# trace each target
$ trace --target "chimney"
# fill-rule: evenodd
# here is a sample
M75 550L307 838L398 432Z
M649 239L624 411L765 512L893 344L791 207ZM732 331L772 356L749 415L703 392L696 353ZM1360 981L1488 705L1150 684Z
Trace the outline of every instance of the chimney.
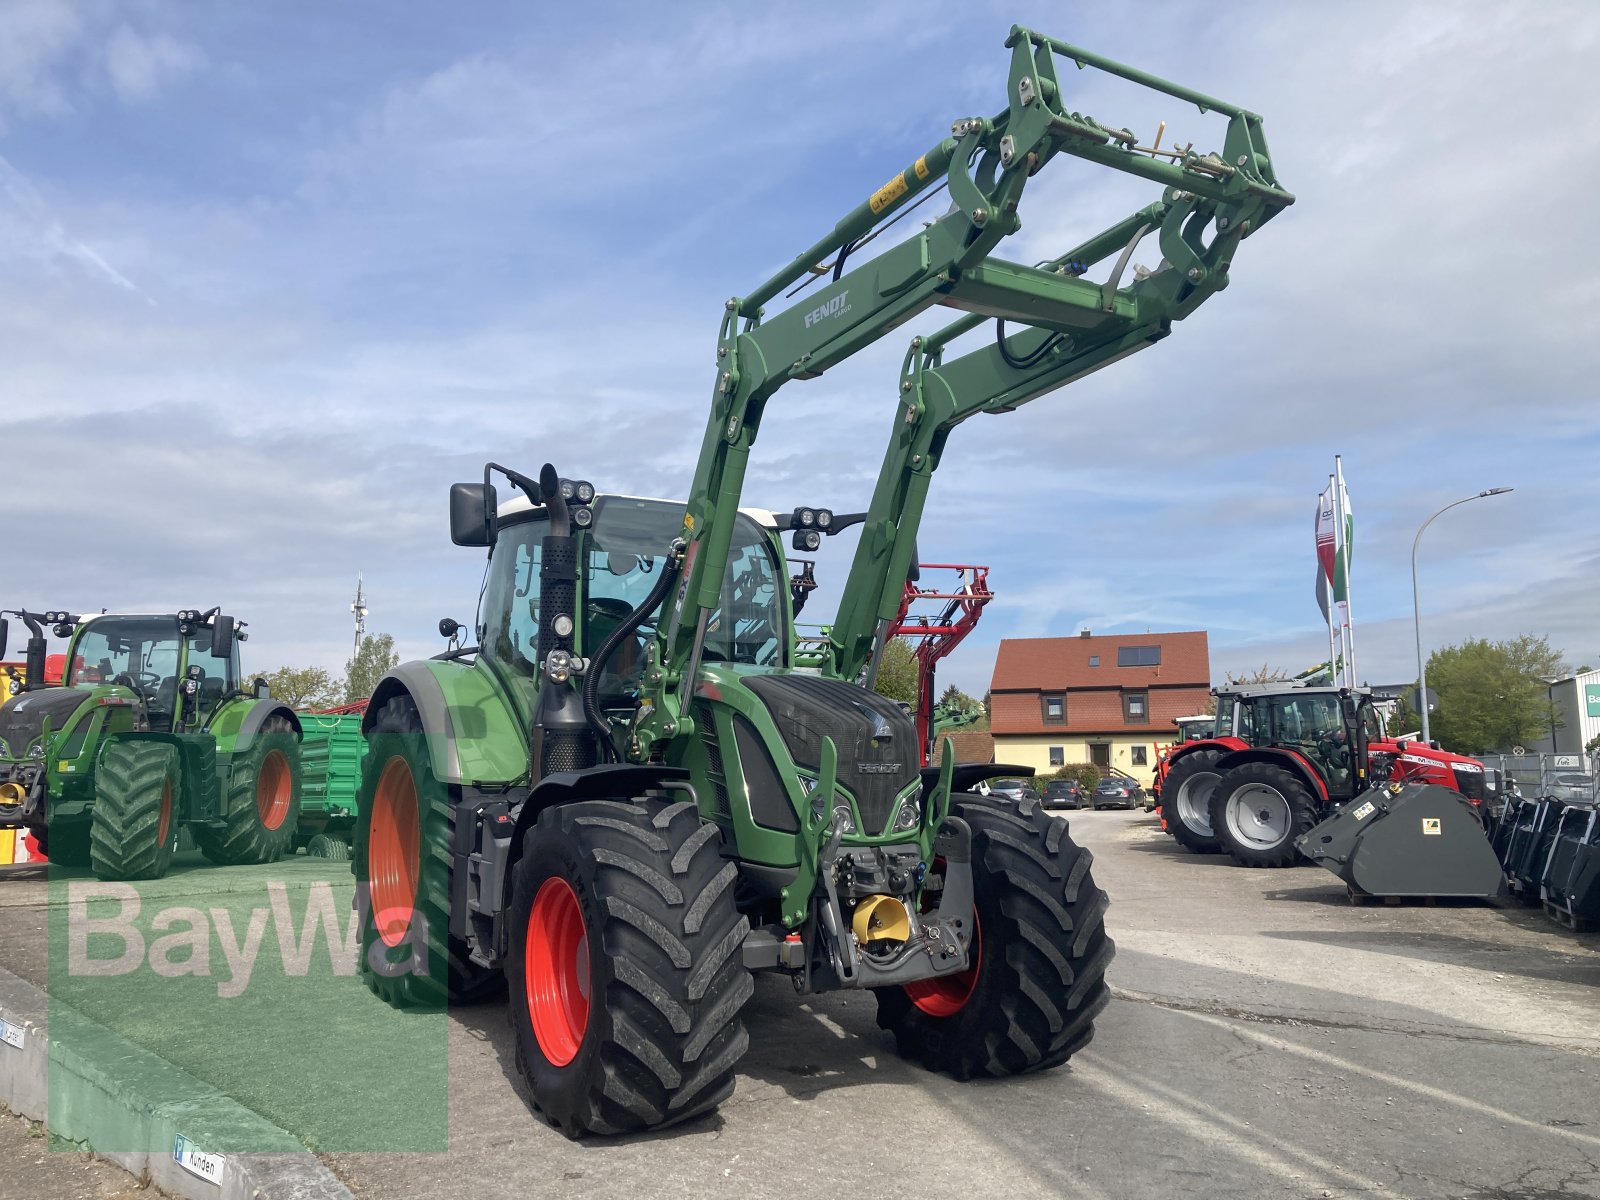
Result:
M1087 628L1082 628L1079 634L1080 638L1087 639L1091 637L1091 630Z

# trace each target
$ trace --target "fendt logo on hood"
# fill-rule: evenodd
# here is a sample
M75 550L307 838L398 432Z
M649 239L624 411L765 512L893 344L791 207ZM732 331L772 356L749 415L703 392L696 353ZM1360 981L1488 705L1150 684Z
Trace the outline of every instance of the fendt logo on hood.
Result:
M848 288L805 314L804 322L807 329L824 318L841 315L849 311L847 302Z

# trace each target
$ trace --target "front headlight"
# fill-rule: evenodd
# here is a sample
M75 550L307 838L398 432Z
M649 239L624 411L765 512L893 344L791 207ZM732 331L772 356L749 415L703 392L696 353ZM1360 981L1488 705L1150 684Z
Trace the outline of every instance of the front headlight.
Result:
M896 832L908 831L917 827L921 821L922 814L920 801L913 797L901 801L897 808L891 828Z
M844 833L854 833L855 829L852 812L849 803L842 797L835 794L835 801L829 826L841 822ZM814 822L822 822L826 817L825 798L819 794L812 797L812 817Z
M28 757L35 760L42 760L45 756L45 746L41 743L35 743L29 748Z

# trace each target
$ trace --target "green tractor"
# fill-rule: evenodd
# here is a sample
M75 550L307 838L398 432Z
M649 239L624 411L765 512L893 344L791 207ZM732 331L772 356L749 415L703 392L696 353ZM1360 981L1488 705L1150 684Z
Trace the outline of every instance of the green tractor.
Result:
M570 1136L661 1127L708 1111L729 1094L749 1039L740 1016L759 972L788 978L797 993L870 989L881 1025L909 1059L960 1078L1015 1075L1059 1065L1090 1041L1113 951L1088 852L1035 803L973 794L978 782L1016 767L956 764L948 738L924 770L911 716L870 689L886 637L898 613L929 485L953 427L977 413L1003 413L1163 339L1175 323L1225 286L1238 245L1294 199L1275 182L1259 116L1020 28L1012 30L1008 100L996 117L967 117L773 278L725 306L710 417L686 502L605 494L546 465L536 479L495 463L450 492L452 541L490 552L474 645L399 666L378 684L369 707L354 857L366 985L393 1005L436 1005L479 997L504 975L520 1068L539 1112ZM740 506L746 468L765 406L783 383L815 377L937 304L967 314L911 345L897 388L892 432L837 615L819 644L798 650L783 537L811 551L839 518L812 506L781 516ZM1057 156L1073 156L1161 184L1160 199L1057 258L1030 268L990 254L1018 225L1025 184ZM1141 147L1131 133L1068 110L1058 64L1098 67L1227 118L1221 154ZM875 257L856 251L924 194L948 186L950 210ZM1160 241L1159 268L1126 270L1147 234ZM808 282L817 291L770 316L766 304ZM987 334L947 361L950 342L988 322ZM502 504L495 475L523 494Z
M261 682L251 691L241 690L238 643L246 638L243 624L215 609L159 615L36 613L14 611L30 632L24 690L0 707L0 828L29 828L52 863L89 868L102 880L152 879L166 874L184 828L208 859L218 864L271 863L290 848L297 824L301 781L299 721L290 708L268 697ZM45 624L69 641L63 686L44 685ZM0 618L0 656L4 651L8 623Z

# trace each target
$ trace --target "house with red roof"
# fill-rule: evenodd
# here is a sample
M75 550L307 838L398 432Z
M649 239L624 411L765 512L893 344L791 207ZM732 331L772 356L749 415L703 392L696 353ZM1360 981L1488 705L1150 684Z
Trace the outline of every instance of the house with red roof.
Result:
M1124 772L1147 786L1155 768L1157 748L1175 739L1174 718L1206 712L1211 698L1208 634L1204 631L1097 636L1085 630L1077 637L1002 639L992 679L990 700L995 762L1034 766L1042 775L1066 764L1093 763L1105 771Z

